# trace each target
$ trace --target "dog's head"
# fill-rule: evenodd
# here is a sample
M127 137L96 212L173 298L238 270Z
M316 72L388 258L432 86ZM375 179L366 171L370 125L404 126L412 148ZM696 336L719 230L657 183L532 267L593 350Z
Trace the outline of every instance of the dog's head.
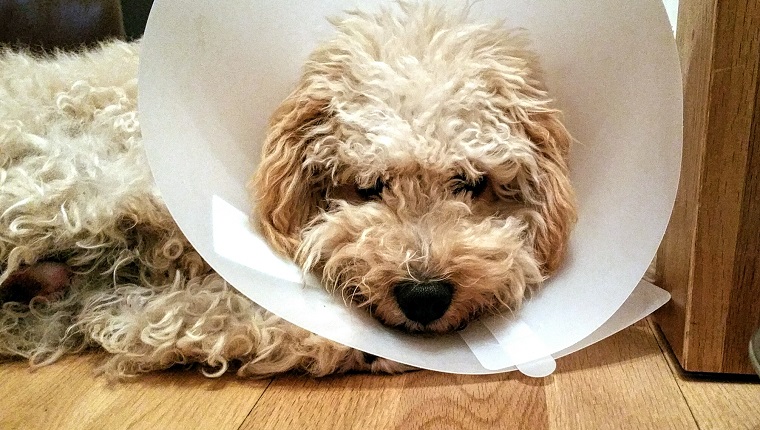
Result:
M336 23L339 35L313 52L297 88L277 109L270 124L260 166L252 183L258 227L273 247L322 277L323 283L366 309L385 324L413 331L443 332L459 328L480 313L519 306L527 287L537 285L561 263L576 212L566 162L570 139L540 82L536 56L526 49L525 38L498 25L476 25L431 6L405 6L401 14L385 11L375 14L352 13Z

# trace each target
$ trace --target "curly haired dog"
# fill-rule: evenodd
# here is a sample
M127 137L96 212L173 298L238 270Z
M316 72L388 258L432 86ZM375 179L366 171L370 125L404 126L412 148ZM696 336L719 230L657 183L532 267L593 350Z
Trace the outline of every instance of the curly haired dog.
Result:
M309 58L299 84L273 115L260 166L251 184L257 208L253 219L274 248L298 262L305 270L320 273L323 284L369 310L380 322L409 331L445 332L460 328L482 313L518 307L528 287L539 285L562 261L576 213L566 160L571 140L543 86L536 56L527 49L525 36L496 24L474 24L437 6L400 3L401 15L385 10L377 14L355 12L336 22L339 32L334 39L321 45Z
M103 349L109 355L101 370L111 377L127 377L180 364L199 363L207 375L219 375L234 369L240 376L256 376L291 371L305 372L317 376L354 370L381 372L406 369L316 336L267 312L227 285L205 263L180 232L156 189L144 154L137 112L137 74L139 43L110 42L91 52L42 58L9 51L0 52L0 358L24 357L35 367L52 363L63 355L91 348Z
M436 9L421 7L376 15L352 14L335 23L340 33L312 56L300 85L275 114L257 184L273 192L258 194L262 228L273 247L323 275L327 285L341 290L388 323L412 330L444 331L457 327L484 309L517 304L526 286L539 284L560 262L574 213L565 160L569 139L539 82L534 60L520 37L495 26L474 25ZM110 355L102 369L109 375L124 377L185 363L199 363L208 376L233 370L243 377L299 370L316 376L348 371L395 372L409 368L320 338L265 311L226 284L199 256L178 229L156 190L143 152L136 106L139 45L113 42L91 52L43 58L7 51L0 55L0 357L26 357L34 366L52 363L64 354L99 347ZM433 294L437 305L418 312L420 297ZM421 323L443 309L443 316Z

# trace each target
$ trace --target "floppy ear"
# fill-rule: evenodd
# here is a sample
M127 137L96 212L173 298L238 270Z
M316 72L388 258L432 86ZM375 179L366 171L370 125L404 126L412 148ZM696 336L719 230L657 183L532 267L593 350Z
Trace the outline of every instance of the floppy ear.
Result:
M300 88L294 91L279 107L272 116L262 150L261 162L249 186L249 190L256 204L253 219L260 231L275 250L293 259L299 243L300 230L318 213L323 197L320 175L315 166L307 163L307 151L314 140L328 134L326 128L328 103L310 94L306 85L302 84Z
M527 37L523 32L507 33L499 41L488 45L500 63L499 67L490 68L484 72L484 79L496 99L491 102L502 107L505 123L516 124L523 129L534 153L534 163L526 167L525 176L520 186L521 196L528 210L528 235L533 244L535 256L542 264L543 274L550 274L559 267L565 255L570 232L577 218L574 193L569 180L567 160L572 138L559 120L559 112L549 107L549 99L541 80L542 74L537 55L526 47L530 44Z
M529 115L529 120L524 123L526 132L535 146L537 154L536 160L537 170L531 174L531 197L528 202L539 215L539 220L531 220L535 255L543 264L543 269L545 274L555 271L561 263L566 253L567 242L572 228L577 218L575 198L568 174L567 158L572 138L558 118L558 112L548 111Z

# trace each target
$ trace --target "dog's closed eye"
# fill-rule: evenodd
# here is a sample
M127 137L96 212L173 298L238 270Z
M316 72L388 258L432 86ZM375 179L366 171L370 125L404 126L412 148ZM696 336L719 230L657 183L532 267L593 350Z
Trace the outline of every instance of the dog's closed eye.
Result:
M488 180L486 176L481 176L474 179L469 179L462 175L458 175L453 179L454 185L452 190L454 194L459 195L470 193L471 197L475 198L481 195L486 189L488 184Z
M356 185L356 193L362 200L367 201L375 199L380 199L383 191L385 187L385 183L380 179L378 178L375 183L371 186L367 188Z
M517 177L508 182L504 184L500 184L497 188L497 193L503 200L520 202L524 201L522 189L519 181Z

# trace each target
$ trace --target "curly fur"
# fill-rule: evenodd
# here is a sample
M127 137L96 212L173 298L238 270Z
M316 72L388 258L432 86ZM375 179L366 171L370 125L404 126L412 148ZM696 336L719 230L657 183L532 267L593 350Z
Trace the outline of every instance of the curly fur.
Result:
M400 14L388 9L375 14L353 12L335 22L339 35L318 47L308 60L298 86L273 114L259 169L249 187L257 204L253 219L274 248L301 264L304 270L319 272L325 285L344 294L386 324L412 331L444 332L459 328L481 313L518 308L527 289L538 286L561 265L576 212L566 161L571 141L542 83L536 55L528 49L525 34L504 29L502 25L468 23L465 13L454 14L439 6L399 2ZM453 299L444 314L430 323L410 318L398 303L399 287L433 282L453 284Z
M0 53L0 284L19 270L45 260L65 263L75 275L69 290L51 297L37 297L29 303L5 302L0 307L0 357L25 357L34 366L50 364L63 355L98 346L111 354L102 369L110 376L125 377L182 363L199 363L207 375L216 376L234 368L240 376L257 376L294 370L319 375L355 370L392 372L406 368L384 360L368 360L363 354L314 335L276 317L255 305L228 285L206 265L177 228L155 189L143 151L136 108L139 45L113 41L91 52L42 58L8 51Z
M430 329L443 332L484 310L517 305L527 287L536 285L560 263L574 214L565 160L569 139L539 82L535 61L520 35L492 26L472 25L432 7L413 8L400 2L404 13L351 14L336 23L340 35L314 52L297 89L275 113L257 182L272 193L258 193L262 229L274 247L309 268L322 272L327 285L343 291L376 310L388 324L409 324L390 301L387 287L398 280L423 276L452 278L459 286L451 317ZM91 52L42 58L8 51L0 53L0 286L14 274L40 262L59 262L69 267L73 276L69 290L23 303L8 301L0 306L0 357L26 357L34 367L52 363L64 354L100 347L110 354L102 369L110 376L126 377L179 364L198 363L210 377L232 370L250 377L294 370L319 375L348 371L397 372L409 368L335 344L285 322L255 305L229 286L206 265L177 228L154 185L144 157L136 108L139 45L113 41ZM488 189L483 200L454 189L487 174ZM361 201L355 186L371 188L380 179L386 187L370 201Z

